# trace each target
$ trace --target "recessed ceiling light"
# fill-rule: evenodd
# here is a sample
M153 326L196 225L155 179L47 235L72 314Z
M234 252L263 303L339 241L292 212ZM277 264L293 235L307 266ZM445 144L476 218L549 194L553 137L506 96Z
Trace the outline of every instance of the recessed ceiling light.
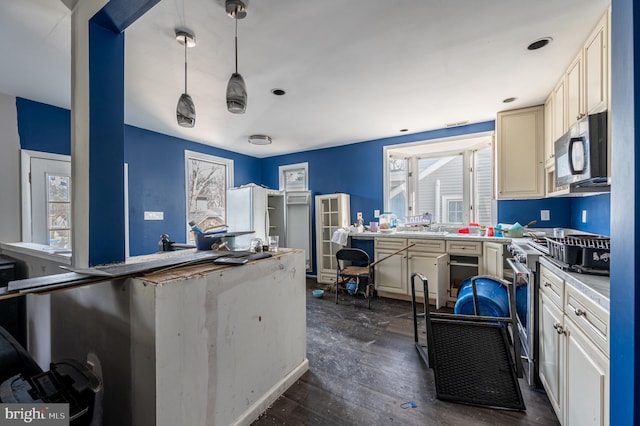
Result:
M515 101L517 99L514 97L510 97L505 99L501 102L506 103L510 103Z
M528 50L536 50L546 46L547 45L553 40L551 37L543 37L529 44L527 47Z
M255 145L267 145L272 143L272 138L266 135L252 135L248 137L248 142Z
M272 93L277 96L281 96L285 94L286 92L282 89L281 89L276 88L271 90Z
M399 132L406 132L409 130L406 128L402 128L404 129L400 129Z

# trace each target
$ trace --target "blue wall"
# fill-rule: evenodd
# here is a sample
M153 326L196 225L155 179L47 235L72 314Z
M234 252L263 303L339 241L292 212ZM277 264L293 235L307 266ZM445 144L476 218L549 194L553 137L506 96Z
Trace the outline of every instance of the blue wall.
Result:
M263 171L262 180L264 184L272 188L278 188L278 166L306 162L309 166L309 187L313 196L341 192L350 194L350 223L355 221L357 212L362 212L365 223L375 220L373 214L375 209L384 210L383 185L383 152L385 146L485 132L494 130L494 121L481 123L374 140L335 147L266 158L262 161ZM315 246L315 218L312 217L313 248ZM370 247L365 244L361 248L370 251ZM313 259L315 272L315 256Z
M162 234L167 233L172 241L185 243L186 215L185 167L184 151L188 150L230 159L234 161L234 182L236 186L252 182L260 183L262 172L260 159L255 158L165 135L132 126L125 126L125 160L129 165L129 175L130 255L146 254L157 251L157 244ZM164 211L164 221L144 221L144 211Z
M125 137L125 160L129 165L130 255L137 255L157 252L157 244L162 234L167 233L175 242L185 242L186 193L184 184L185 174L184 149L234 160L234 185L240 185L252 182L260 183L262 174L261 160L259 159L126 125L124 129ZM16 104L21 148L37 151L70 155L70 111L17 97ZM164 211L164 221L143 221L144 210L149 211Z
M556 227L577 229L582 231L610 236L610 194L600 194L581 197L562 197L527 200L504 200L498 202L498 223L513 223L517 221L523 225L532 220L539 221L535 227L544 228L552 228ZM540 210L550 210L550 221L542 221L540 217ZM582 210L587 210L587 223L582 223Z
M22 149L32 150L64 155L71 155L71 145L70 111L68 110L21 98L17 98L16 102L18 126L18 131L20 139L20 144Z

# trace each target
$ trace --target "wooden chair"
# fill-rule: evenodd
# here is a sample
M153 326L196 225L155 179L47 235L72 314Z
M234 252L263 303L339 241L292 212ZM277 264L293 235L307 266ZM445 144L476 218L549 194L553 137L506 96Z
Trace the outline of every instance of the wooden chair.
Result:
M342 248L336 252L337 265L336 286L336 305L339 300L340 281L354 279L356 283L355 289L349 289L344 286L353 297L358 294L362 294L368 303L369 310L371 306L371 300L374 294L374 275L373 268L368 255L364 250L356 248Z

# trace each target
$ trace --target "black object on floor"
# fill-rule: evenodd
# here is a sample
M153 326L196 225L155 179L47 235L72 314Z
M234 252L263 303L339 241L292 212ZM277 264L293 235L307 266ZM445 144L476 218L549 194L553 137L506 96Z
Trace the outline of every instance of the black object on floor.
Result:
M421 274L415 273L411 276L414 329L414 340L418 351L427 365L433 369L436 387L436 395L438 399L466 404L522 411L526 409L519 385L515 367L505 326L500 323L505 318L430 313L427 298L424 303L424 314L417 314L415 292L415 277L419 278L423 284L424 294L429 294L427 279ZM421 344L418 337L417 320L420 316L425 318L427 338L427 345Z

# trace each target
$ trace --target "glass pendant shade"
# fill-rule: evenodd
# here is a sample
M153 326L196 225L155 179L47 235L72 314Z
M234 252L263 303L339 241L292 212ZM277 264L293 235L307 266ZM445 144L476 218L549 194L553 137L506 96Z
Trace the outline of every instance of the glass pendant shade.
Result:
M178 101L176 111L177 121L180 126L185 127L191 128L195 126L195 121L196 117L195 106L191 96L184 92L180 97Z
M193 128L195 125L196 115L194 102L191 97L187 92L187 74L188 70L187 65L187 48L195 46L195 34L183 30L176 30L176 40L184 46L184 91L179 98L176 109L177 122L180 127Z
M243 78L239 73L235 72L232 75L228 83L226 95L226 99L228 111L232 113L239 114L245 113L247 104L247 92L245 83Z

